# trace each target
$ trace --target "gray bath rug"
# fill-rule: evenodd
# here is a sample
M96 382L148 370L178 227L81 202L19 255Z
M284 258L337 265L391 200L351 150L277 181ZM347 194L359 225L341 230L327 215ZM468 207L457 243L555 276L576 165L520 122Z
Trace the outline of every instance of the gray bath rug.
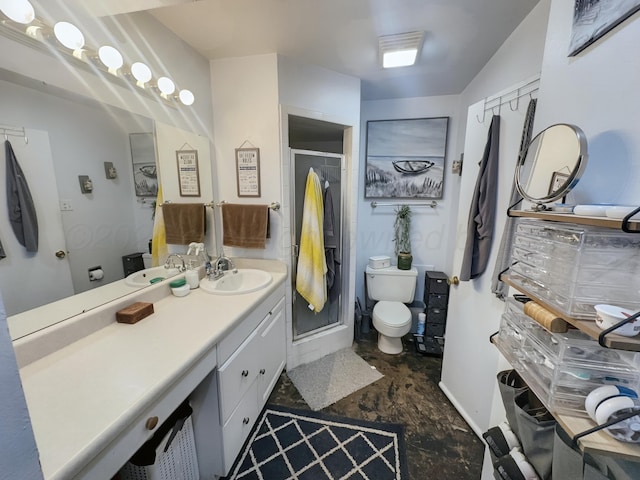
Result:
M332 404L352 393L380 379L384 376L368 364L350 348L346 348L315 361L295 368L286 373L312 410L316 411Z

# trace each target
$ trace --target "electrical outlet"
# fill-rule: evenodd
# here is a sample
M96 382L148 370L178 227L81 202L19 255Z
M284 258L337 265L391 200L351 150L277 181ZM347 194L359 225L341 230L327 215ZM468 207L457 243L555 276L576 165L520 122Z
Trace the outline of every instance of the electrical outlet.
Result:
M70 199L61 199L59 202L60 207L60 211L72 211L73 209L72 204Z

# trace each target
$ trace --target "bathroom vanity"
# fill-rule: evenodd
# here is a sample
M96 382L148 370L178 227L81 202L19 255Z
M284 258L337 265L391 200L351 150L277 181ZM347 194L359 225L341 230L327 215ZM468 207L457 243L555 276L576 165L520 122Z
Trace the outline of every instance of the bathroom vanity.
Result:
M273 281L259 291L238 295L214 295L197 288L185 297L172 296L167 281L156 284L14 342L21 377L45 479L111 478L185 398L189 398L193 407L193 424L201 479L211 479L228 472L284 367L286 355L284 306L286 266L279 261L251 260L251 267L270 271ZM138 301L154 303L154 313L133 325L116 323L115 311Z

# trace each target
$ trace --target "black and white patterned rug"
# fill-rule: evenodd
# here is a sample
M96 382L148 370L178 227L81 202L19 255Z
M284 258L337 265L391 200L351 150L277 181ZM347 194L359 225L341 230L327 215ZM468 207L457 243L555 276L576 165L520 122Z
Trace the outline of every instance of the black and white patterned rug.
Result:
M340 479L361 480L408 480L402 425L366 422L346 418L329 416L318 412L295 410L277 406L268 405L263 412L227 480L336 480Z

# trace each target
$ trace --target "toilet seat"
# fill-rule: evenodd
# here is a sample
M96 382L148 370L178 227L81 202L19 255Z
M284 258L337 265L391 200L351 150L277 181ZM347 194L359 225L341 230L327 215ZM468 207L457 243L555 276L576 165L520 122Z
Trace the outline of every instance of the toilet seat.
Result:
M401 302L389 301L380 301L374 306L373 313L373 323L377 331L382 334L392 337L400 337L404 335L409 331L412 320L411 312L407 306Z

